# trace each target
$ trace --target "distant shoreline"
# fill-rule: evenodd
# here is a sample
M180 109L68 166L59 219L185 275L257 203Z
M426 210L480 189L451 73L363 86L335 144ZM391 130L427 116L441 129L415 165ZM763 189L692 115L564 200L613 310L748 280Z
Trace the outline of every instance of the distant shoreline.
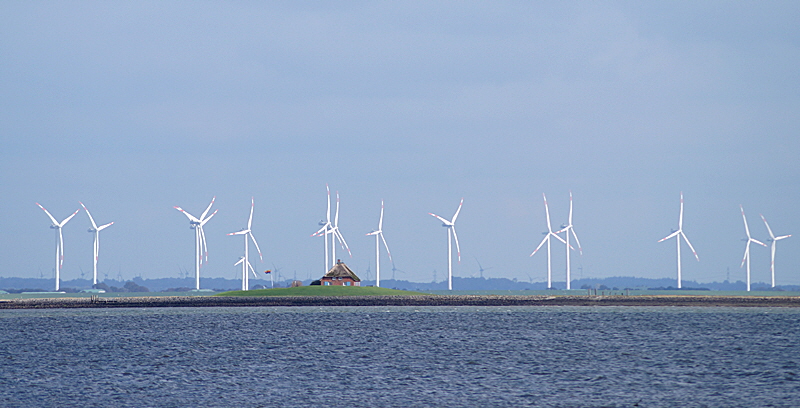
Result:
M426 295L424 296L294 296L224 297L213 296L203 297L177 296L154 297L78 298L45 298L0 300L0 309L102 308L202 307L270 307L287 306L291 307L306 306L447 306L656 306L695 307L800 307L800 297L780 296L761 297L749 296L683 296L679 295L663 296L530 296L470 295L458 296Z

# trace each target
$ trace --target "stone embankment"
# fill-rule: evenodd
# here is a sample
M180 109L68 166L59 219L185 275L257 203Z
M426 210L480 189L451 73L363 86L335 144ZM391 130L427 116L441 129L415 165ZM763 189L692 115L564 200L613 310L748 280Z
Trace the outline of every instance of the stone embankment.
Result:
M800 297L776 296L772 297L730 296L493 296L446 296L352 296L330 297L181 297L114 297L26 299L0 300L0 309L88 308L155 307L242 307L265 306L652 306L759 307L800 307Z

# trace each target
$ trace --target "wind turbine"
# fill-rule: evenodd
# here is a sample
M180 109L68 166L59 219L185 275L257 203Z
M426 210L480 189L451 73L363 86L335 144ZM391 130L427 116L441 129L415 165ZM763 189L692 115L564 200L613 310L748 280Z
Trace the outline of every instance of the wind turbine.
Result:
M751 285L750 262L750 254L749 250L751 241L766 247L767 245L751 237L742 205L740 207L744 223L747 239L746 249L745 250L743 259L740 268L744 266L746 261L747 267L747 273L746 277L747 291L750 291Z
M336 195L336 210L333 225L329 228L328 233L333 235L331 246L332 255L331 258L331 267L337 263L336 254L336 241L338 240L343 249L347 250L352 259L352 254L343 236L339 230L338 226L339 212L339 194L337 190Z
M657 242L662 242L673 237L676 237L677 247L677 288L680 289L682 280L681 273L681 236L685 241L693 252L693 253L699 263L699 257L688 239L682 230L683 208L684 201L682 191L680 194L680 202L679 225L678 230L674 231L669 235L668 235Z
M570 249L575 250L570 244L570 232L572 233L578 246L579 253L582 255L582 249L577 236L574 230L572 222L573 204L572 194L570 190L570 204L568 220L568 225L562 225L562 229L556 232L556 234L563 232L565 233L566 253L566 290L571 290L570 259Z
M205 254L205 259L207 263L207 247L205 235L202 227L216 214L218 210L215 210L212 214L207 217L206 216L210 210L215 200L215 195L209 205L199 218L195 217L178 206L173 207L185 215L186 215L190 222L190 229L195 229L195 250L196 248L195 265L196 291L200 289L200 269L203 262L203 254Z
M540 249L545 242L547 242L548 265L547 276L547 285L548 289L552 289L551 261L551 246L550 241L551 237L554 237L566 245L566 241L552 231L550 219L549 214L549 209L546 198L545 194L543 192L543 197L546 214L546 218L548 231L544 233L546 235L535 250L531 253L531 257Z
M55 272L55 291L59 291L60 287L60 271L63 264L64 253L63 250L63 240L62 229L65 224L79 212L79 209L67 217L59 223L43 206L38 203L36 203L48 216L52 222L51 228L56 230Z
M384 210L384 203L382 199L381 204L381 211L379 221L378 229L366 234L367 236L374 235L376 238L376 286L380 288L380 245L379 238L382 240L387 252L390 261L392 261L391 255L387 244L382 231L382 225Z
M324 236L325 241L324 244L324 270L323 275L327 273L329 269L328 262L328 235L330 232L331 227L330 214L330 192L328 184L326 184L327 196L327 202L326 221L320 221L321 228L313 234L311 235L312 237L319 236Z
M478 260L477 257L474 257L479 267L479 274L480 278L483 278L483 272L489 270L493 268L494 267L485 268L484 269Z
M768 230L770 237L769 241L771 241L771 267L772 287L775 288L775 276L774 263L776 248L776 241L790 237L791 237L791 234L777 237L774 235L765 218L762 214L761 217L765 224Z
M442 222L442 226L447 228L448 246L448 290L452 290L452 259L451 234L455 241L457 247L459 264L460 262L460 249L454 225L461 209L463 204L463 197L451 221L442 217L432 213L428 214L438 219Z
M249 262L249 238L252 240L258 250L261 261L263 262L263 257L256 240L251 230L254 205L254 198L251 196L251 208L247 228L239 231L227 234L228 236L237 235L244 235L244 257L238 262L234 266L242 262L242 290L244 291L249 290L249 280L248 267L252 272L257 279L258 277Z
M98 227L86 206L81 202L79 202L83 208L86 212L89 218L92 225L92 228L87 231L94 234L94 246L93 269L93 285L97 285L97 264L99 256L99 232L115 223L113 222L109 223Z

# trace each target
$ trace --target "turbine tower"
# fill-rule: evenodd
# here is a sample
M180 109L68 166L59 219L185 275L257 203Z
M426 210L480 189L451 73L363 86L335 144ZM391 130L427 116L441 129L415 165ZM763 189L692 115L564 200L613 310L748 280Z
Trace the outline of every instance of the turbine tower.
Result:
M546 218L548 231L545 233L545 237L543 239L534 251L530 254L531 258L542 246L547 241L548 266L547 275L547 285L548 289L552 289L551 261L551 246L550 241L551 237L554 237L563 243L567 244L565 240L552 231L549 214L549 209L546 198L545 194L543 192L543 197L546 214ZM569 246L567 250L569 252Z
M442 226L447 228L448 246L448 290L452 290L452 253L451 234L456 243L458 254L458 259L460 264L460 249L454 225L461 209L463 204L463 197L451 221L440 216L430 213L428 214L438 219L442 222Z
M572 194L570 190L570 204L568 220L568 225L562 225L562 229L556 232L556 234L563 232L565 233L566 253L566 290L571 290L570 259L570 249L575 250L570 244L570 232L572 233L578 246L579 253L582 255L582 249L577 236L574 230L572 222L573 204Z
M178 206L173 207L185 215L186 215L190 223L190 229L195 229L195 248L196 252L195 259L195 268L196 290L200 290L200 271L203 261L203 256L205 253L205 261L207 264L207 247L206 240L203 228L206 223L216 214L218 210L209 215L208 214L215 200L215 195L209 205L199 218L195 217Z
M244 291L249 290L249 280L248 267L252 272L256 278L258 277L252 266L249 262L249 240L251 238L258 251L260 259L263 263L263 257L256 240L251 230L254 205L254 198L251 196L251 206L249 219L247 224L247 228L240 230L240 231L227 234L228 236L237 235L244 235L244 257L233 266L235 266L242 262L242 290Z
M683 210L684 201L682 191L680 194L680 202L679 225L678 230L672 232L671 234L660 240L657 242L662 242L673 237L676 237L677 247L677 288L680 289L682 280L681 271L681 238L683 238L694 254L694 255L699 263L699 257L685 234L682 230Z
M746 233L747 237L747 241L743 259L740 268L744 266L746 261L747 266L747 270L746 281L747 291L750 291L751 287L750 259L750 243L754 242L765 247L767 245L751 237L745 215L742 205L740 205L740 208L744 223Z
M384 203L382 199L381 204L381 211L379 221L378 229L366 234L367 236L374 235L376 238L376 286L380 288L380 244L379 239L382 240L387 252L390 262L392 261L391 254L390 252L382 231L382 226L384 210Z
M56 230L56 234L55 238L56 240L55 263L55 291L59 291L60 287L60 271L63 264L64 253L63 250L63 240L62 229L65 224L79 212L79 209L77 210L59 223L43 206L38 203L36 203L48 216L52 222L51 228Z
M324 244L324 270L323 275L327 273L329 269L328 258L328 234L330 234L330 229L332 228L330 218L330 192L328 184L326 184L327 196L327 202L326 221L320 221L319 224L321 227L320 229L311 235L312 237L319 236L324 236L325 241Z
M94 234L94 241L93 274L93 285L97 285L97 264L99 256L99 232L115 223L113 222L109 223L98 227L86 206L81 202L79 202L83 208L86 212L90 220L92 228L87 231Z
M791 234L777 237L774 235L765 218L762 214L761 217L765 224L769 233L770 237L769 241L771 241L771 269L772 287L775 288L775 276L774 263L776 248L776 241L790 237L791 237Z

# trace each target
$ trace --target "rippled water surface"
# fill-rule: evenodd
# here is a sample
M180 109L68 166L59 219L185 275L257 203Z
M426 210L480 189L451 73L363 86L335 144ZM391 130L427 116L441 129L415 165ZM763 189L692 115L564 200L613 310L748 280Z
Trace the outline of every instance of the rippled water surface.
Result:
M651 407L712 406L717 407L800 406L800 310L751 308L521 307L393 307L263 308L178 308L150 309L0 310L0 407L106 406L194 406L198 407L317 406L462 406Z

